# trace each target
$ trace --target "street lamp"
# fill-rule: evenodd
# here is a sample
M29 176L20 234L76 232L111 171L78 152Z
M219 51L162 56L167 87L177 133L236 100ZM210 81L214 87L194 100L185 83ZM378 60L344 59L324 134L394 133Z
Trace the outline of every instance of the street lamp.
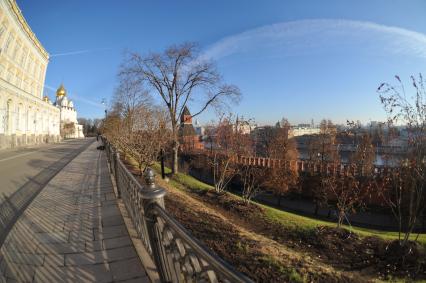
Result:
M101 104L104 106L105 110L104 108L105 116L105 120L107 117L107 103L105 98L104 97L101 101Z
M105 125L107 118L107 102L105 98L102 98L101 103L104 107L105 116L103 120L101 131L104 132L105 130ZM98 128L98 132L97 134L99 135L100 130Z

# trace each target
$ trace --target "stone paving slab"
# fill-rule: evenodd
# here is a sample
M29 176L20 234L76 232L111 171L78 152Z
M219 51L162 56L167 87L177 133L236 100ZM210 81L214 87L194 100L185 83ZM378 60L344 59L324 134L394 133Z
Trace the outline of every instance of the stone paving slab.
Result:
M28 207L11 230L0 250L0 282L135 282L150 282L137 254L126 228L116 200L108 170L105 153L96 149L97 143L94 143L73 160L47 184L41 192Z

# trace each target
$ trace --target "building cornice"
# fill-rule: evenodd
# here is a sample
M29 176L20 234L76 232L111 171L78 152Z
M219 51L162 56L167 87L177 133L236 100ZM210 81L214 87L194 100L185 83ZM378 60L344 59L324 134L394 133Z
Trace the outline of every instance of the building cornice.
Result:
M22 28L29 38L35 45L45 59L47 60L49 59L49 55L48 53L41 44L40 42L34 33L31 29L24 17L20 9L17 5L15 0L8 0L6 1L17 18Z

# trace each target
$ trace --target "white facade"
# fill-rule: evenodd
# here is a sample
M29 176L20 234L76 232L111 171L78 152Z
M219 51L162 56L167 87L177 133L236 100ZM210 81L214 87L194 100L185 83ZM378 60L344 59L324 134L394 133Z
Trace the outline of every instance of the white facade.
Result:
M320 128L312 127L292 127L290 130L290 136L293 137L307 135L315 135L320 133Z
M47 98L42 97L45 77L49 56L32 31L23 17L21 12L14 0L0 0L0 148L11 147L29 144L54 141L59 140L60 134L59 130L60 110L51 104Z
M205 134L205 128L199 124L198 120L195 120L194 129L197 135L203 137Z
M56 93L56 100L54 104L60 111L60 126L64 133L64 137L69 138L84 138L83 130L83 126L78 124L77 118L77 114L76 110L72 101L67 98L67 92L62 84L58 89ZM67 128L67 125L71 126L72 130L67 132L63 129Z
M250 120L244 120L244 118L243 117L239 118L237 116L236 121L234 128L234 129L242 134L249 134L258 126L250 122Z

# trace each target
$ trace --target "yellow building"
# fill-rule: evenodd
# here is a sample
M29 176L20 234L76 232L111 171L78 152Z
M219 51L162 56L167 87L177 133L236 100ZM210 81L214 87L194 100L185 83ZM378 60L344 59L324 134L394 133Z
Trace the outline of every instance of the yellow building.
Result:
M11 147L36 143L58 141L60 135L59 131L60 111L47 97L43 97L43 93L46 70L49 59L49 55L34 34L24 18L15 0L0 0L0 148Z

